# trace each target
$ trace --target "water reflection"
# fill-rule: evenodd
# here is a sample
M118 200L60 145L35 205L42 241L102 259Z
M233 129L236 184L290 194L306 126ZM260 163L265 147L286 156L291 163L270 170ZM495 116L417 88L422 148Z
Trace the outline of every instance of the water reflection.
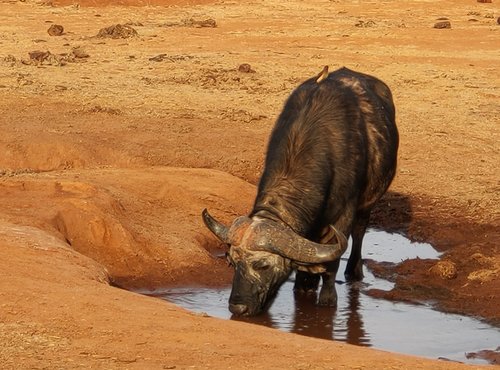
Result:
M347 315L348 315L346 329L347 327L346 339L346 343L364 346L370 346L370 339L366 332L364 328L363 317L360 311L360 296L359 283L355 283L353 284L349 284L348 302Z
M351 283L337 280L338 308L332 308L315 306L316 294L305 295L293 294L293 276L281 287L274 302L265 314L249 318L232 318L227 306L230 293L230 287L219 289L185 287L147 293L178 304L183 307L196 312L204 312L212 316L263 325L289 332L331 340L338 340L357 345L370 346L395 352L405 353L433 358L444 358L466 362L486 363L479 359L467 359L464 353L487 349L495 349L500 342L500 333L498 329L468 317L437 312L423 305L417 306L372 298L363 293L366 289L376 289L389 290L394 285L386 280L377 279L365 268L363 282ZM387 234L387 240L382 240L383 233L378 231L372 232L366 236L368 242L364 247L367 256L378 261L390 261L397 262L407 258L435 258L438 254L428 245L411 243L399 235ZM341 276L346 263L342 260L338 275Z
M336 314L336 307L319 307L316 305L317 293L307 292L309 293L294 293L295 309L293 314L293 318L291 332L303 335L316 337L330 340L334 339L333 334L334 319Z

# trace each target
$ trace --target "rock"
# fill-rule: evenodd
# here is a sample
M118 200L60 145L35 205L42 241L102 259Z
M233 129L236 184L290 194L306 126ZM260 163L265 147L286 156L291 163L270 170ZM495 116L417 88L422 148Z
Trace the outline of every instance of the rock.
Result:
M478 3L492 3L492 0L477 0Z
M255 70L252 69L250 64L246 63L243 63L238 67L238 71L244 73L255 73Z
M72 49L72 53L75 58L89 58L90 56L82 47L78 46L79 47L75 47Z
M433 28L440 29L451 29L451 23L448 21L441 21L434 24Z
M100 30L96 37L101 38L110 38L114 39L125 38L137 37L138 35L137 31L133 27L126 25L117 24Z
M64 29L62 25L52 24L47 31L50 36L60 36L64 33Z

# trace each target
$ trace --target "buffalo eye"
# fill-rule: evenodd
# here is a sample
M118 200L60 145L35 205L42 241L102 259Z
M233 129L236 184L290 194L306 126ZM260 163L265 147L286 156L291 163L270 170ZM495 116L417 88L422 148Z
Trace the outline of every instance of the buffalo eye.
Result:
M272 265L268 262L264 260L257 260L259 261L254 261L252 264L252 268L255 270L259 271L263 271L268 270L271 266Z

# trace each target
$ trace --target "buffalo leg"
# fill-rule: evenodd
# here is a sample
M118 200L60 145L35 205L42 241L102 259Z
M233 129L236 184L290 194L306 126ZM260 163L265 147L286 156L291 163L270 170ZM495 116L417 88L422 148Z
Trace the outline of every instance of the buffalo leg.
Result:
M363 212L359 212L355 220L351 231L352 241L352 248L351 253L348 260L345 272L345 276L347 280L353 281L357 281L362 280L363 276L362 261L361 255L362 245L363 238L367 228L370 216L370 211Z
M298 293L310 293L315 292L318 288L320 278L319 274L313 274L308 272L302 271L297 271L296 274L294 287L294 291Z
M318 305L327 306L337 306L337 294L335 286L335 280L339 265L340 259L330 262L327 266L327 272L321 273L322 279L322 285L319 296L318 301Z
M321 274L322 278L322 287L320 291L318 302L319 305L328 306L337 306L337 295L335 285L335 280L340 262L340 258L327 264L327 271ZM346 210L340 219L335 223L335 227L343 233L348 239L350 234L354 216L354 210L351 208Z

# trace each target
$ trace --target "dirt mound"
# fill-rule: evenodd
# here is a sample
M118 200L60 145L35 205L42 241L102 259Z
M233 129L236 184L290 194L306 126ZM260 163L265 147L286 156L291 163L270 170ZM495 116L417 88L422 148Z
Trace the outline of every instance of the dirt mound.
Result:
M157 168L153 170L105 171L91 170L83 172L77 178L60 172L56 180L50 174L16 174L0 183L0 199L3 205L2 217L20 225L32 225L40 228L66 242L69 247L94 260L106 267L114 284L130 287L158 287L185 281L208 285L207 278L200 278L200 270L220 271L212 275L209 282L216 283L226 282L230 272L222 261L218 261L210 252L219 247L209 232L205 232L201 222L201 210L207 206L217 212L234 207L234 211L227 220L244 212L244 205L248 206L254 189L251 185L224 173L207 170ZM238 195L228 194L227 188L239 189ZM135 213L138 217L131 220L128 212ZM240 205L242 198L247 200ZM22 198L22 208L19 202Z

